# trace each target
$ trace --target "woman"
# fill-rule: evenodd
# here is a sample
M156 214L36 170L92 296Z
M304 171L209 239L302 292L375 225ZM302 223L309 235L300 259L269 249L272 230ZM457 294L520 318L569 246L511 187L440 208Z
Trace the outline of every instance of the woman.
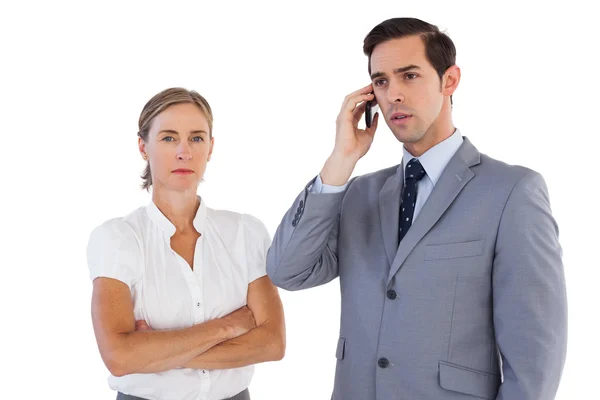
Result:
M196 191L213 152L212 113L208 102L196 92L172 87L156 95L145 105L139 120L139 150L147 165L143 176L145 189L152 187L152 200L147 206L138 208L125 217L110 219L92 231L87 249L88 265L93 282L92 317L95 334L102 359L110 372L109 387L119 392L116 399L193 400L250 399L248 389L253 373L253 364L282 359L285 349L285 326L282 306L277 290L266 275L265 260L270 238L265 226L253 216L208 208Z

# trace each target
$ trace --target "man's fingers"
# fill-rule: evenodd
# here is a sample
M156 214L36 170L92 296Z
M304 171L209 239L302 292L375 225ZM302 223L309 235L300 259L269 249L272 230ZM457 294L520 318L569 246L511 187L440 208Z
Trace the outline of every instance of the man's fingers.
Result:
M363 115L365 111L366 107L366 102L363 102L356 107L353 112L353 118L355 123L358 123Z
M358 95L349 99L349 100L344 106L341 113L354 117L354 112L357 108L359 104L362 106L361 102L363 103L374 99L374 94L364 94L362 95ZM364 113L364 105L362 109Z
M343 103L342 108L345 109L349 107L353 110L357 103L363 100L355 100L361 96L367 95L369 94L373 91L372 84L370 84L346 96Z

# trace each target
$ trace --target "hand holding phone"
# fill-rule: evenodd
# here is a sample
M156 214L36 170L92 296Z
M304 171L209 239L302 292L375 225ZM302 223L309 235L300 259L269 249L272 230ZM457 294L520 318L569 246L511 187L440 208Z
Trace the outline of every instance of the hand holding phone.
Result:
M376 102L374 97L372 83L345 97L336 121L336 132L335 145L332 153L321 170L320 176L323 183L329 185L340 186L348 182L356 164L368 151L373 141L375 126L378 121L374 120ZM369 124L372 128L362 129L358 126L369 101L373 102L369 106Z

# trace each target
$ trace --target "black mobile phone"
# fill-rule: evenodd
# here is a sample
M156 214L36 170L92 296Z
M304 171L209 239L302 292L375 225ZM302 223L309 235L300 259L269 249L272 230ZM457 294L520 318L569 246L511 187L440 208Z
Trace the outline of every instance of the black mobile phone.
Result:
M374 117L379 107L377 103L373 100L374 101L368 101L366 102L365 111L365 117L366 127L369 128L371 127L373 120Z

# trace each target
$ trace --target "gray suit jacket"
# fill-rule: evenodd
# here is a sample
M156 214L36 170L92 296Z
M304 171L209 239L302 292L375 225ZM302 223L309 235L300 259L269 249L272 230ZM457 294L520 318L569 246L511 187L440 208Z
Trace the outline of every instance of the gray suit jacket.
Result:
M390 399L424 400L452 399L549 400L555 397L565 360L567 336L567 309L565 283L557 225L552 217L546 185L541 175L523 167L507 165L482 154L464 137L464 142L450 161L403 241L398 245L399 206L404 179L401 165L352 179L344 193L316 194L308 192L312 181L298 197L278 228L267 258L267 273L277 286L289 290L305 289L326 283L339 276L342 303L340 334L336 352L337 362L333 399L348 400Z

